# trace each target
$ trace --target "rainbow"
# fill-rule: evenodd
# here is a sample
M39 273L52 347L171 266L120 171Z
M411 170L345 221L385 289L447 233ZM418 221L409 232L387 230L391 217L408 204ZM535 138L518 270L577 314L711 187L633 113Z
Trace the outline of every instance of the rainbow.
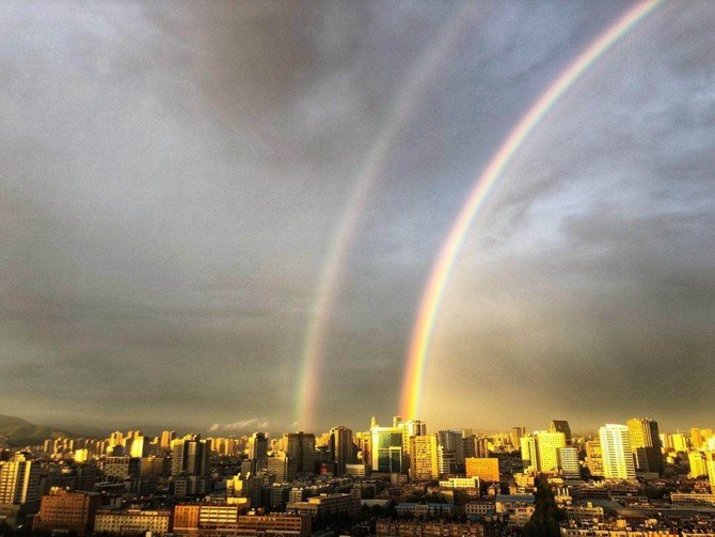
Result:
M401 417L414 420L419 414L428 351L435 325L436 316L457 255L473 219L489 191L524 141L565 92L613 45L658 5L661 0L649 0L640 3L631 8L593 42L562 72L538 99L513 129L476 181L474 186L451 228L432 268L418 308L406 361L406 368L401 397Z
M295 391L295 425L306 430L312 430L312 421L319 392L319 377L324 359L328 325L327 321L331 317L347 257L358 222L367 202L369 193L382 170L390 149L398 137L418 100L420 94L435 72L458 43L460 37L467 24L474 19L478 6L469 4L455 13L444 26L426 52L412 67L391 108L393 110L370 151L349 198L344 215L332 240L319 280L315 301L310 312L301 355L301 364Z

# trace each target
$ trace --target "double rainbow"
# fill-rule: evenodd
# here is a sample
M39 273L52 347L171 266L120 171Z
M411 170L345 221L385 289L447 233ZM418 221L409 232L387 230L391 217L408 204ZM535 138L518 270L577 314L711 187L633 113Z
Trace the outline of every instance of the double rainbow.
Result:
M419 305L406 361L406 369L401 398L401 416L406 419L416 419L419 413L422 395L427 357L439 307L457 255L475 215L492 187L525 140L561 97L578 79L592 65L612 46L658 5L661 0L647 0L632 7L583 51L554 81L521 119L478 178L467 200L450 230L431 271Z
M346 210L333 237L320 275L316 298L310 313L301 355L301 365L295 389L295 424L305 430L311 430L320 387L319 380L325 356L328 322L332 314L339 286L358 223L367 203L370 191L380 175L386 162L389 151L408 120L424 89L444 60L454 49L468 24L473 22L480 6L468 3L464 8L458 10L445 24L425 53L411 69L396 96L395 102L390 106L391 112L375 143L371 149L346 205Z

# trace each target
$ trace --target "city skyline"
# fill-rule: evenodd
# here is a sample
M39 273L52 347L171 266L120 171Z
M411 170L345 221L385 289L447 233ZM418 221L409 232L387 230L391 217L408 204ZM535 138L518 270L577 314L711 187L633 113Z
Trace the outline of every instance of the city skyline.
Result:
M639 416L653 416L666 431L709 421L715 360L715 184L714 7L708 3L580 2L346 3L109 3L83 9L72 3L8 2L0 11L9 38L0 43L3 162L0 203L0 413L55 426L159 426L218 431L322 431L340 423L357 430L374 413L386 422L394 415L425 420L433 431L462 425L492 431L568 419L577 432Z

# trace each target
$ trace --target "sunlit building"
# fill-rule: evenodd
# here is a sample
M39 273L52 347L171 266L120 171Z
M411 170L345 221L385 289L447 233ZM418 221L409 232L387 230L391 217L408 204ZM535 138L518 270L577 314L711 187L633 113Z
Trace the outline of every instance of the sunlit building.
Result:
M3 463L0 467L0 504L14 504L18 505L38 503L40 499L40 481L41 469L38 461L34 461L22 454L18 454L11 460Z
M499 467L499 460L496 458L482 458L473 457L465 459L466 475L468 477L478 477L481 481L498 482L500 478Z
M635 460L635 466L637 471L662 473L664 468L658 426L657 422L648 418L632 418L627 421L631 446Z
M537 466L538 471L546 473L557 473L559 468L558 453L558 449L566 446L566 436L564 432L541 431L536 432L536 444L538 465Z
M599 429L599 434L602 454L604 477L608 479L635 480L635 466L631 448L628 428L624 425L614 424L607 424Z
M410 438L410 455L411 465L409 472L411 479L416 480L434 480L439 477L438 454L438 444L436 435L424 435L414 436Z

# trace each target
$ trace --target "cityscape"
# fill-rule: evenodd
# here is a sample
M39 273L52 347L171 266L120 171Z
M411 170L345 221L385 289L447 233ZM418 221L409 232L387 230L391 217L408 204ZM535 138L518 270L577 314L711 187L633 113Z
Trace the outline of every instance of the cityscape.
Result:
M114 431L105 438L72 437L55 434L38 445L14 446L5 437L0 468L0 511L6 535L34 534L207 535L381 536L497 536L558 534L564 537L685 536L715 535L715 435L712 428L693 427L687 432L661 433L656 419L630 418L623 424L604 424L595 435L582 436L572 431L568 420L552 420L544 430L529 432L521 425L496 434L483 434L470 429L429 431L424 421L396 417L381 426L374 417L364 432L338 425L321 434L300 431L271 436L265 432L229 437L208 436L165 430L156 436L145 436L140 430Z
M715 537L715 0L20 0L0 1L0 459L0 537Z

